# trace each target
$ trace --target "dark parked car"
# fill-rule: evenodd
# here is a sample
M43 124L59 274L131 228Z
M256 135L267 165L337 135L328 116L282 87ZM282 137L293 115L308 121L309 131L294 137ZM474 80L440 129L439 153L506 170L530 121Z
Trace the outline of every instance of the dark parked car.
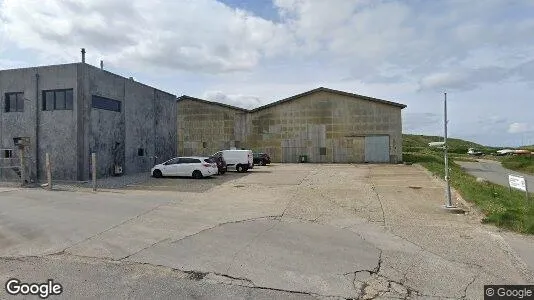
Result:
M271 163L271 160L269 155L265 153L254 153L253 156L253 160L254 164L258 164L264 166Z
M216 162L218 169L218 174L222 174L221 175L227 172L227 164L223 157L221 156L210 156L210 160L211 159Z

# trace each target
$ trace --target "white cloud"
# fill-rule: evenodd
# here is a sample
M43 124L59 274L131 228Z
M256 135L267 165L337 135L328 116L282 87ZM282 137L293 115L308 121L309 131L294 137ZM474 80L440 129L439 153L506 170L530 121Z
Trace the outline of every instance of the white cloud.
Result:
M83 47L87 48L88 56L96 57L94 61L104 58L108 63L139 68L150 67L161 67L212 73L247 70L257 65L260 59L275 54L289 43L281 26L254 16L244 11L231 8L213 0L178 1L126 0L111 1L103 0L82 1L78 0L51 0L47 1L25 0L5 0L0 7L1 14L8 37L22 48L38 49L52 57L60 57L64 60L77 60L79 48Z
M519 12L528 8L529 2L521 2L509 7L508 2L498 0L476 1L450 0L430 3L426 1L335 0L327 1L305 0L274 0L273 3L281 17L279 23L264 19L242 10L234 9L214 0L177 1L149 0L47 0L6 0L0 3L0 14L6 35L20 47L37 50L47 58L49 63L78 60L80 47L88 48L87 58L97 64L101 58L112 66L141 70L161 68L199 73L223 73L237 71L251 71L274 60L299 61L328 61L328 67L347 74L347 78L368 82L421 82L421 89L434 89L449 85L462 90L472 89L481 84L497 82L512 77L524 81L532 81L534 69L528 62L532 48L531 34L534 30L534 20L527 18L504 18L501 11L511 8ZM299 71L289 68L284 71L297 75ZM485 51L483 58L479 57L480 51Z
M264 104L259 97L255 96L236 94L226 94L220 91L206 91L202 97L207 100L214 101L227 104L238 107L247 109L251 109L255 108Z
M508 132L509 133L513 134L530 132L533 129L526 123L520 123L516 122L509 125Z

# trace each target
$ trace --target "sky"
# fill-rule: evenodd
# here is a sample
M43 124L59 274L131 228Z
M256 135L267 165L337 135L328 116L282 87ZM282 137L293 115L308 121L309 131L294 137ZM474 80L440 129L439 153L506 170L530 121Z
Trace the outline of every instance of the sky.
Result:
M408 106L403 112L403 133L443 135L443 98L446 91L448 102L449 136L461 138L492 146L516 146L534 143L534 0L256 0L0 0L0 69L67 63L80 61L80 48L86 48L86 62L98 66L101 59L106 69L178 95L187 95L247 108L252 108L316 88L321 86L402 103Z

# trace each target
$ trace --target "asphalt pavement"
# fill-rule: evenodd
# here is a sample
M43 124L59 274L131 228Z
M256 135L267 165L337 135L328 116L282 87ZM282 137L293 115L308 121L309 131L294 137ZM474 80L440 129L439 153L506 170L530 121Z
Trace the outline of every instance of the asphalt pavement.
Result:
M417 166L391 165L340 165L286 164L254 169L246 176L229 177L219 181L164 180L141 183L136 188L94 192L50 191L38 189L0 188L0 284L14 277L28 283L52 280L63 285L63 293L50 299L389 299L482 299L484 284L517 284L534 283L533 269L534 238L502 232L495 227L481 224L480 217L458 201L469 213L457 215L443 210L443 185ZM201 189L183 189L180 184L190 186L198 183ZM0 290L0 299L12 298L4 290ZM163 191L156 189L161 183L167 187Z
M530 191L534 192L534 175L530 175L507 169L502 166L500 162L495 161L491 160L477 159L477 162L471 162L457 161L458 164L467 172L472 175L477 177L484 178L493 183L505 186L508 186L508 175L517 175L525 177L527 183L527 187L529 187Z

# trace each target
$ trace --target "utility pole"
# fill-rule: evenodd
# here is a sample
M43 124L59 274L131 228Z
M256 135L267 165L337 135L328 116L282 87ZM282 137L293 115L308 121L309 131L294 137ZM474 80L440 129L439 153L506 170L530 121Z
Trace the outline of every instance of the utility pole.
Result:
M449 168L448 159L447 130L448 121L447 116L447 94L445 91L444 96L444 146L443 144L444 150L444 160L445 170L446 192L446 198L447 202L446 203L445 208L457 208L452 204L451 193L450 183Z

